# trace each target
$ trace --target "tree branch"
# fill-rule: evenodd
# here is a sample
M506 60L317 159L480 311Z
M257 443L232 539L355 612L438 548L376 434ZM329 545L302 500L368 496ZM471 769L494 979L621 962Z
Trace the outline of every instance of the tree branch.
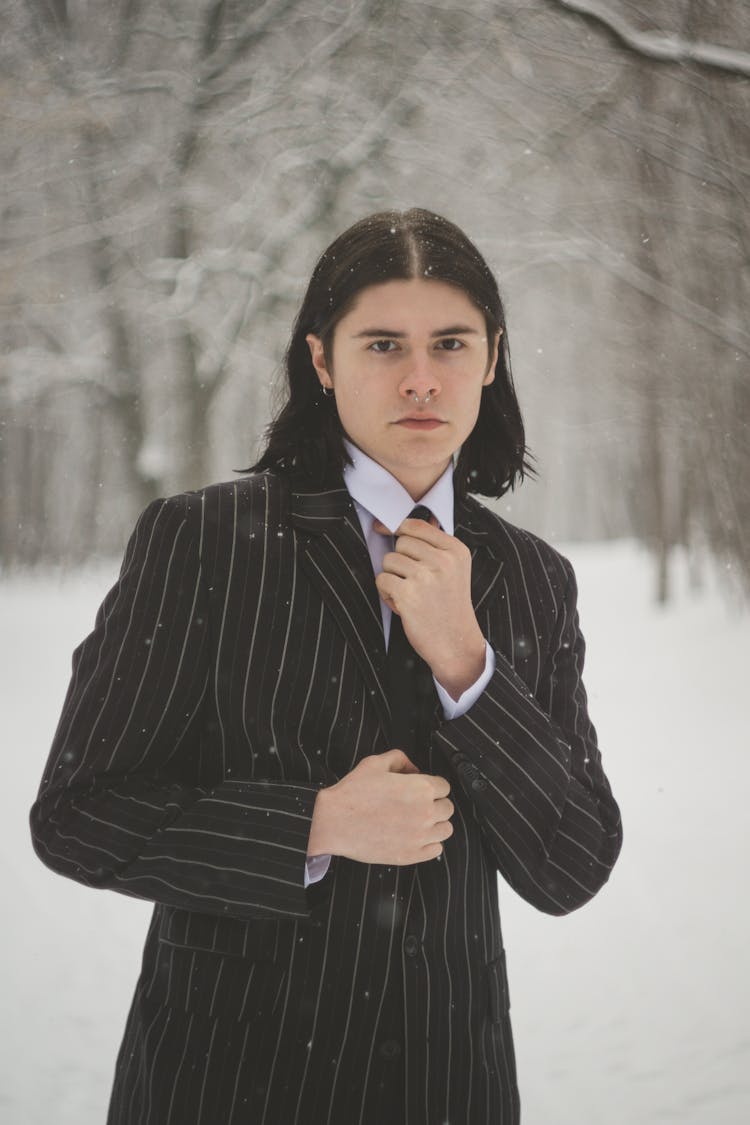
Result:
M704 66L722 70L745 77L750 76L750 53L744 51L702 42L693 42L676 35L665 35L650 31L639 31L595 0L554 0L557 6L579 14L594 24L605 27L616 39L634 53L660 61L676 63L691 62Z
M693 300L672 285L661 281L618 254L605 244L603 240L589 236L585 245L581 247L582 255L595 262L628 286L662 305L681 318L698 327L738 353L750 358L750 336L740 325L734 324Z

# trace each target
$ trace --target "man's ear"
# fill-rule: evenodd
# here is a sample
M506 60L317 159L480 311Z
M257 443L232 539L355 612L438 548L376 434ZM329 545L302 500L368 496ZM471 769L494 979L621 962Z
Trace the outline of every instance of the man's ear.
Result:
M482 384L484 386L491 384L494 380L495 376L495 368L498 360L499 352L500 340L502 333L502 329L499 329L494 336L494 342L491 354L489 358L487 371Z
M312 363L321 384L324 388L332 389L333 385L326 361L322 341L319 337L309 332L305 338L310 350Z

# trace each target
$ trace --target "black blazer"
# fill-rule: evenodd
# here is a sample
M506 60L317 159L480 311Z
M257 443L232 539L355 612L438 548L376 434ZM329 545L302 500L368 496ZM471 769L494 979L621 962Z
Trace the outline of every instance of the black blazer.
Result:
M78 881L155 901L143 962L116 1070L109 1125L355 1125L373 1120L376 1088L396 1051L406 1078L388 1125L513 1125L519 1116L496 873L539 910L562 915L587 902L607 880L622 843L620 816L602 767L581 678L585 645L578 626L575 577L570 563L545 542L499 518L472 498L455 503L455 535L472 550L472 598L479 623L496 652L497 670L478 700L464 716L447 722L436 707L427 765L450 781L454 830L440 859L406 867L363 864L336 856L322 882L303 888L307 844L316 792L349 772L360 758L391 747L382 624L372 568L352 500L342 482L323 492L265 473L152 502L141 515L128 545L120 576L98 612L94 630L74 652L72 678L31 821L35 848L46 865Z

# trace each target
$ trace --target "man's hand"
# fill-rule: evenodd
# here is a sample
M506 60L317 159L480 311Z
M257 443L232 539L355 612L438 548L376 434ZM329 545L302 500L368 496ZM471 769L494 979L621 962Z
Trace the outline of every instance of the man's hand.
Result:
M383 561L383 570L376 578L376 586L385 603L401 617L405 634L412 646L430 667L435 677L454 699L479 678L485 666L485 640L476 618L471 599L471 553L464 543L438 528L431 523L416 519L405 519L396 531L397 539L394 551L386 554ZM375 523L376 530L387 531L382 524Z
M307 855L329 854L340 855L364 863L407 865L437 858L443 851L442 841L452 835L453 827L449 819L455 810L453 804L447 797L451 787L445 778L422 773L400 749L392 749L382 754L369 756L361 760L354 769L333 786L321 790L316 797Z

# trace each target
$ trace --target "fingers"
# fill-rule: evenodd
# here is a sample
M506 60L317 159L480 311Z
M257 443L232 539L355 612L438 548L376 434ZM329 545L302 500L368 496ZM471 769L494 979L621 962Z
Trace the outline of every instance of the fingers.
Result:
M401 616L400 610L396 604L395 597L400 597L403 591L403 578L389 573L383 569L376 577L375 582L379 595L389 607L393 613L394 612Z
M430 526L439 530L439 520L432 514L428 525L426 521L421 520L407 519L403 521L395 531L391 531L384 523L377 518L373 519L373 529L380 534L389 536L408 533L408 529L404 528L406 524L413 525L417 525L423 529Z
M435 825L436 840L444 841L452 836L454 832L454 827L451 821L442 821Z
M419 519L407 518L395 529L394 533L397 537L403 535L408 535L418 538L423 538L430 542L436 542L443 538L452 538L440 529L438 519L432 514L429 522ZM433 533L437 531L437 536Z
M419 574L419 564L425 561L418 558L416 554L409 554L405 552L389 552L384 556L382 564L383 568L383 572L391 574L401 578L405 578Z
M402 750L395 748L376 756L384 761L386 768L391 772L414 773L420 773L419 769L408 757Z
M461 542L445 532L436 524L429 524L421 520L407 519L396 529L395 536L394 551L409 555L414 558L422 560L428 559L433 550L444 551L454 549L456 543Z
M411 773L421 773L419 769L400 748L393 748L379 755L373 755L372 757L381 761L390 772ZM454 809L453 802L445 800L450 792L451 786L447 779L439 775L422 774L425 780L431 786L433 793L433 799L440 804L443 815L452 816Z
M395 543L393 550L385 555L384 560L402 557L406 557L421 562L428 562L433 556L431 552L436 549L445 550L450 543L449 537L447 544L438 543L406 534L398 537Z
M442 798L447 797L450 792L450 784L446 779L439 775L425 775L432 784L434 793L435 800Z
M450 837L453 833L453 825L449 822L444 822L439 826L442 830L441 834L434 840L422 847L419 862L437 858L443 854L444 850L444 845L442 841Z
M447 797L434 801L434 814L436 818L436 823L449 820L455 810L453 803Z
M383 560L384 566L387 559L391 563L398 562L402 560L412 560L423 563L429 563L431 556L431 545L408 536L402 536L397 540L393 551L386 553Z
M454 833L454 824L449 820L441 820L433 825L429 835L430 839L423 847L428 848L439 846L440 850L438 854L442 854L443 848L443 842L451 837Z
M432 787L434 801L446 798L450 791L450 783L440 775L423 774L424 781ZM401 750L395 749L387 752L380 756L393 755L399 755L394 760L399 765L388 765L391 771L400 772L419 773L421 772Z

